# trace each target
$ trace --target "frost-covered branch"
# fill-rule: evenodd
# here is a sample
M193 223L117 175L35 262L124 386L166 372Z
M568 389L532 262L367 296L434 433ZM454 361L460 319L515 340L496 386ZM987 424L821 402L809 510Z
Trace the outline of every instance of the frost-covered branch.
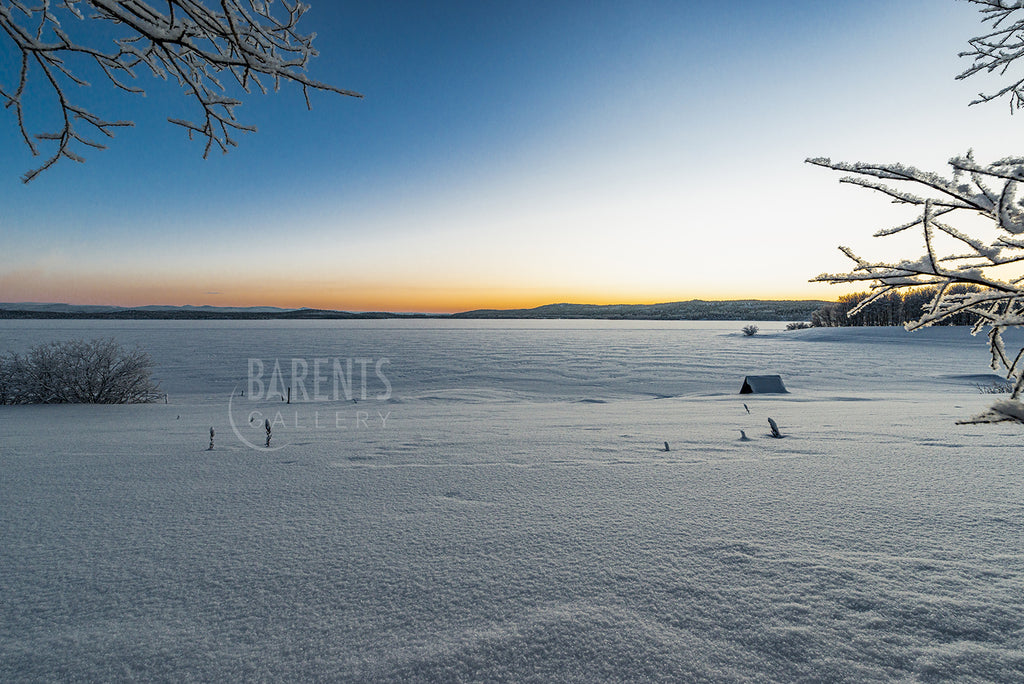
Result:
M872 262L860 257L847 247L839 248L855 265L848 273L821 274L813 281L833 283L869 282L874 293L849 312L853 316L874 301L894 291L925 286L939 286L934 297L919 319L906 325L909 331L945 321L966 312L976 320L975 334L988 327L993 370L1003 369L1014 384L1013 399L1018 399L1024 391L1024 350L1012 356L1005 350L1002 335L1007 328L1024 325L1024 241L1016 238L1024 232L1024 199L1018 196L1019 184L1024 181L1024 159L1010 158L981 166L969 151L966 156L950 159L951 179L900 164L843 163L820 158L806 160L812 164L850 174L840 180L871 189L893 198L895 202L920 207L920 216L912 221L877 231L875 237L884 237L913 229L922 231L924 254L909 260ZM991 221L995 236L990 242L971 235L952 224L965 213L970 216L980 216ZM970 285L966 290L952 285Z
M1002 77L1010 76L1008 83L994 92L982 93L971 104L989 102L1008 95L1011 111L1024 108L1024 76L1009 74L1011 66L1024 55L1024 3L1016 0L966 0L980 6L979 10L983 16L982 22L990 24L990 32L968 40L971 49L959 53L961 57L973 58L972 64L956 77L962 80L981 72L994 73Z
M165 80L175 80L200 110L195 119L167 119L187 130L190 138L195 134L205 139L204 158L214 146L223 151L236 144L234 133L256 129L237 120L234 109L242 102L232 94L275 91L286 81L299 85L309 108L309 90L323 90L354 97L361 95L310 78L305 71L309 62L317 53L313 46L314 34L301 34L296 26L309 6L286 0L220 0L213 9L196 0L167 0L156 7L142 0L37 0L32 6L21 0L0 0L0 55L11 54L10 64L18 64L12 83L0 82L0 103L13 112L22 137L34 156L40 154L39 141L55 142L55 149L42 165L24 174L25 183L63 158L83 162L75 147L105 148L95 137L110 138L117 127L132 126L132 122L98 114L73 101L74 88L89 85L87 74L99 75L124 92L143 93L134 83L140 70ZM33 88L49 90L59 113L57 129L32 133L28 119L28 91ZM95 37L113 31L118 36L112 39Z

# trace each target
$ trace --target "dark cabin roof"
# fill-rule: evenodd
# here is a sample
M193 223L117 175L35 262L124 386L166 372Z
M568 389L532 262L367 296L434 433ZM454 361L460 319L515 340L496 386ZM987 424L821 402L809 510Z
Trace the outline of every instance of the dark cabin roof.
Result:
M781 376L777 375L767 375L755 376L751 375L745 377L739 394L764 393L789 393L783 383Z

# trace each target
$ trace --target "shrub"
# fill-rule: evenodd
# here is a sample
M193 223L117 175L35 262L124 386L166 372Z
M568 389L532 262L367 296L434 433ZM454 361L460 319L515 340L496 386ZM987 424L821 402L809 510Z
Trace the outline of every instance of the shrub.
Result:
M786 330L797 330L808 329L812 327L810 323L803 321L799 321L797 322L791 322L786 325Z
M741 330L745 336L752 336L756 335L759 329L756 325L750 325L744 326Z
M138 349L130 350L123 348L112 339L98 339L90 341L73 340L43 344L32 347L26 355L8 354L0 358L0 404L67 403L94 403L115 404L152 402L160 397L159 386L151 380L152 361L148 354Z
M994 380L990 385L979 385L977 386L980 393L985 394L1012 394L1014 387L1013 383Z

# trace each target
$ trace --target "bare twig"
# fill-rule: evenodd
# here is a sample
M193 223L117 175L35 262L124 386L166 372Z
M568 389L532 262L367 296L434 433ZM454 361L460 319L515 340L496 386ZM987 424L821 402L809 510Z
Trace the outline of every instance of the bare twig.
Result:
M275 91L286 81L298 85L309 108L309 90L321 90L358 98L362 95L309 78L306 72L309 61L318 54L313 46L314 34L301 34L296 26L309 6L287 0L220 0L215 10L196 0L167 0L165 12L142 0L51 0L32 7L19 0L0 0L0 45L6 45L20 64L14 83L0 83L0 104L13 111L21 136L33 155L40 155L38 141L55 142L56 148L43 164L23 176L27 183L63 158L84 161L74 148L82 145L102 150L105 146L88 137L80 129L113 138L113 128L132 126L132 122L94 113L71 100L72 88L88 85L85 75L90 63L116 88L136 94L144 91L133 84L140 68L163 80L174 79L200 110L196 119L167 118L193 135L205 138L204 158L214 146L225 152L237 143L232 134L256 129L237 120L234 110L241 102L220 79L227 75L241 94ZM57 130L30 133L25 107L27 90L35 85L48 90L56 101L62 124ZM84 22L100 22L113 27L122 35L101 46L88 43L80 26ZM77 29L84 37L71 37Z
M961 57L973 58L971 65L956 77L965 79L979 73L994 73L1005 77L1013 63L1024 55L1024 3L1011 0L967 0L979 6L984 21L991 24L991 32L969 39L970 49L960 53ZM993 92L980 94L970 105L989 102L1005 96L1009 96L1011 112L1024 106L1024 78L1014 77L1007 84Z

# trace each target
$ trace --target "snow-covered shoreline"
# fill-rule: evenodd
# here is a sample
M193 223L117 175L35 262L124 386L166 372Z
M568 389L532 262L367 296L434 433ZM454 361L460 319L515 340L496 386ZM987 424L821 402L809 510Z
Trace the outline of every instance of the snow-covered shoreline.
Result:
M380 323L334 326L103 325L2 322L3 347L99 334L151 349L170 395L167 405L0 407L0 679L89 679L594 680L881 679L1015 681L1024 676L1024 507L1019 425L955 425L992 402L975 387L988 372L984 340L959 329L782 331L761 323L763 334L745 340L735 325L462 324L438 330ZM314 358L388 358L392 397L351 401L286 403L232 393L245 380L246 358ZM735 395L744 373L782 373L790 395ZM273 451L246 446L262 433L244 418L255 410L275 420ZM768 436L768 416L777 420L785 438ZM216 427L216 449L207 452L210 426Z

